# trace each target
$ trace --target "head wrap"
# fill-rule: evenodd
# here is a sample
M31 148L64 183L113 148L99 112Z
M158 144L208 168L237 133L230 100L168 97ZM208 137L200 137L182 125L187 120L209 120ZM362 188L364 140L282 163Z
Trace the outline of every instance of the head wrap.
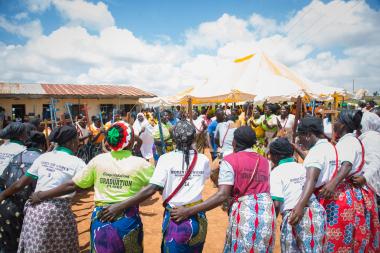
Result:
M188 166L189 164L189 152L191 148L191 146L195 138L196 133L196 129L195 128L191 123L186 120L180 120L175 127L173 133L173 138L179 150L183 151L185 158L184 156L184 161L185 161Z
M375 131L380 132L380 118L377 114L370 112L364 112L361 122L362 128L362 132L364 133L368 131Z
M324 132L323 122L322 119L316 117L308 116L300 120L300 123L298 124L297 133L299 134L303 134L312 133L316 135L323 134Z
M151 126L150 124L143 113L138 113L136 119L133 124L133 128L134 132L135 135L139 135L139 134L143 127L148 128ZM139 116L141 116L143 117L143 121L141 123L138 119Z
M64 126L54 129L49 136L49 139L51 142L55 142L59 144L57 145L62 145L76 138L77 136L77 131L75 127L71 125L64 125Z
M31 131L30 135L27 141L26 142L26 146L29 148L37 148L41 146L45 146L46 145L46 141L45 136L44 134L38 131Z
M243 126L238 128L237 128L234 133L234 139L236 143L236 152L242 151L246 149L251 148L256 144L256 135L252 128L248 126Z
M287 138L278 138L276 139L270 143L269 147L271 155L272 154L277 155L282 158L285 158L293 156L294 150L291 144Z
M363 115L362 111L358 110L344 110L340 113L339 117L339 121L345 125L349 130L351 132L353 132L355 130L359 130L361 126L362 115Z
M122 121L120 121L115 123L108 129L107 134L106 140L110 146L113 151L118 151L123 149L129 145L134 139L134 135L132 127L127 123Z
M24 124L20 122L11 122L11 123L4 128L5 129L0 130L0 138L5 139L20 139L21 136L26 133L26 128Z

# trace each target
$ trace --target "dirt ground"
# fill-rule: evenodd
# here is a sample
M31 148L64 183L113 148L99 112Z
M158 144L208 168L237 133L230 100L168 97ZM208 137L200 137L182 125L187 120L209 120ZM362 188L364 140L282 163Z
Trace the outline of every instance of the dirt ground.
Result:
M149 253L160 253L161 235L161 225L163 212L161 196L157 194L140 206L140 212L144 226L144 252ZM224 243L225 235L228 219L227 215L219 208L214 209L214 210L207 212L208 224L208 231L204 251L206 253L217 253L222 252ZM93 207L93 192L88 192L78 195L72 208L77 218L78 226L79 240L82 253L89 252L89 235L90 219ZM218 190L212 186L214 185L210 182L206 186L204 192L204 199L206 199ZM279 240L279 229L280 219L277 223L276 244L275 253L280 253Z

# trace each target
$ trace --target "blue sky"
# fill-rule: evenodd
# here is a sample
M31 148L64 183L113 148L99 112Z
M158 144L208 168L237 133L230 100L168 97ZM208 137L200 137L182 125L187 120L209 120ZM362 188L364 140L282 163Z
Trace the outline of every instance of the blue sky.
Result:
M155 41L163 35L168 36L173 40L177 42L183 42L184 31L195 27L201 23L218 19L222 14L226 13L243 18L247 18L254 12L259 13L264 16L269 18L273 18L281 22L289 18L289 15L307 5L311 1L301 0L243 0L239 1L227 0L195 0L191 1L163 0L134 1L106 0L108 7L115 19L117 26L127 28L132 31L137 36L149 41ZM64 24L65 20L60 16L58 11L54 7L49 7L47 11L29 14L31 18L39 18L43 26L44 34L48 34L55 30ZM0 14L12 19L17 13L26 12L28 11L24 0L16 0L12 1L4 0L0 0ZM2 41L9 43L24 43L26 39L8 33L0 28L0 37ZM98 1L90 1L95 3Z
M254 13L258 13L267 18L273 18L280 22L288 20L290 16L310 3L312 1L306 0L201 0L184 1L172 0L148 0L144 1L116 0L104 0L115 19L117 26L126 28L130 30L137 36L145 40L152 41L156 41L163 36L169 36L173 41L181 43L184 39L184 31L195 27L203 22L217 20L222 14L227 13L242 18L247 18ZM39 18L43 26L44 34L48 34L65 24L65 20L59 14L55 8L49 7L46 12L31 13L29 18ZM28 10L24 0L0 0L0 14L10 19L14 18L17 13L27 12ZM0 29L0 40L7 43L24 43L26 40L22 37L7 33L4 29ZM365 0L371 7L377 10L380 8L380 1L376 0ZM99 1L90 1L95 3Z
M183 88L184 75L193 81L205 79L213 69L212 63L218 60L237 56L248 51L243 48L252 43L252 48L261 47L273 54L274 58L280 61L314 81L347 88L350 80L355 79L358 85L373 91L380 89L378 74L367 75L380 65L370 60L380 52L379 45L378 27L380 0L368 0L364 2L337 0L333 1L279 0L217 0L170 1L166 0L130 1L105 0L101 2L80 0L0 0L0 44L4 49L4 54L0 56L0 60L8 63L0 73L4 81L46 82L90 82L141 83L149 88L159 92L168 85L176 90ZM117 47L112 40L125 41L127 50L122 57L117 56L117 52L100 53L102 48L97 48L98 43L109 43L109 47ZM153 66L155 57L144 56L145 51L159 59L165 58L164 63L159 66ZM78 47L79 40L91 44L82 45L83 56L73 53ZM48 66L43 72L35 69L35 63ZM69 41L59 47L58 38ZM365 58L367 62L356 65L358 59ZM18 62L19 56L26 58L26 62ZM52 54L45 54L41 44ZM143 60L137 56L140 49ZM154 77L148 76L153 71ZM237 52L229 52L230 48Z

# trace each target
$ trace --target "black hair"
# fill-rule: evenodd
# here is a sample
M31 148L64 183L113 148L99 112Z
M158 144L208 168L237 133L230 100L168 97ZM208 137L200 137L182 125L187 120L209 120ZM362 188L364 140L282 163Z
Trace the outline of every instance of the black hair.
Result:
M300 134L304 134L311 133L317 135L315 136L319 136L323 134L324 132L323 122L321 118L310 116L306 116L300 120L300 123L298 124L297 133Z
M75 127L71 125L64 125L64 126L54 129L49 136L49 140L52 142L56 142L57 144L61 146L76 138L77 138L77 131Z
M293 147L287 138L282 138L281 136L280 138L276 138L275 140L271 142L269 146L269 150L270 154L277 156L279 159L280 160L287 158L292 157L294 153L294 149Z
M247 126L242 126L238 128L237 128L234 133L234 138L236 145L236 152L242 151L253 147L256 143L257 140L255 131L253 131L251 127Z
M20 137L24 135L26 132L26 128L24 124L20 122L11 122L11 123L7 125L4 129L0 130L0 138L5 139L11 139L20 140Z
M42 146L43 147L46 149L46 139L44 134L38 131L31 131L30 135L26 143L27 148L38 148Z

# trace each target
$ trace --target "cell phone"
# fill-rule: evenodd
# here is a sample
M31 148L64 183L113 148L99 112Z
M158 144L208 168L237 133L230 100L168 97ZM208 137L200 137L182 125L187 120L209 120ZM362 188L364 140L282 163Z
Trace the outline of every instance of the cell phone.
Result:
M218 152L217 154L217 158L221 160L223 159L223 152Z

